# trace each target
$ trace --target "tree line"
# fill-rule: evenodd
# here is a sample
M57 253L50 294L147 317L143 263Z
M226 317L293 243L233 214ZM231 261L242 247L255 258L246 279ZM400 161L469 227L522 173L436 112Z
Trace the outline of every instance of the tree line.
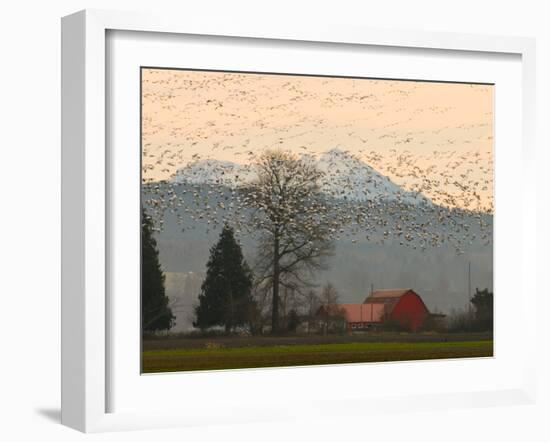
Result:
M246 323L253 329L263 328L264 317L260 314L268 308L271 317L269 325L273 333L295 328L298 322L298 310L297 299L313 303L311 276L325 267L325 258L332 254L331 234L338 228L339 222L328 215L329 207L319 188L319 181L323 174L312 164L288 152L277 150L265 152L257 162L257 178L246 187L239 190L239 196L245 205L250 208L246 222L257 234L257 258L254 275L243 257L242 251L235 239L233 227L224 224L218 243L211 249L207 267L206 277L202 285L198 305L195 310L195 326L202 329L214 326L224 326L227 332ZM144 330L153 331L170 328L174 319L164 292L164 280L158 260L158 251L152 233L152 222L144 211L142 226L142 325ZM281 328L281 319L286 323Z
M265 293L265 287L255 281L254 275L243 255L242 249L235 237L234 230L228 225L224 225L216 244L212 246L206 266L206 276L202 283L197 305L194 309L194 327L204 330L214 327L222 327L227 334L243 327L252 333L262 333L266 325L272 330L270 321L272 317L271 302L265 302L269 295ZM288 332L295 332L301 323L305 323L308 329L320 328L325 331L343 330L343 314L335 307L339 302L339 294L332 284L328 283L319 291L309 288L305 293L284 286L279 298L278 321L277 333ZM161 270L155 241L151 234L150 225L144 212L146 220L143 224L143 260L142 285L143 327L145 332L152 332L169 329L173 325L174 317L169 306L169 301L164 292L164 277ZM321 306L325 307L322 315L317 315Z

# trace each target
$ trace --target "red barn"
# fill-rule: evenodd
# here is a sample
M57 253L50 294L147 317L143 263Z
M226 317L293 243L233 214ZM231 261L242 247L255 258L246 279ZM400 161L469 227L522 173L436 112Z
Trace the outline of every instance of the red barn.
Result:
M385 290L377 290L367 297L362 304L339 304L338 307L344 312L346 321L346 326L349 331L368 328L390 322L398 325L410 331L416 332L421 326L430 313L420 296L411 289L387 289Z
M373 306L383 306L383 315L382 320L387 321L394 322L411 331L417 331L425 320L430 314L429 310L418 294L411 289L388 289L384 290L379 290L375 291L365 299L364 304Z

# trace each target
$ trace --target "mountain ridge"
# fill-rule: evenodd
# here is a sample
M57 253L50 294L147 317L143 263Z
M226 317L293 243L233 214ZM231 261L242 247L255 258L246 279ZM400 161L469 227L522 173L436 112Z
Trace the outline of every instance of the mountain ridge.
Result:
M299 155L299 160L315 165L324 175L320 183L321 191L325 194L338 199L342 199L362 201L376 200L399 201L410 204L432 204L431 200L421 193L408 191L395 183L388 177L377 171L368 164L340 149L334 148L316 155L306 154ZM232 188L246 185L254 180L257 176L253 165L245 165L229 161L206 159L193 162L178 170L172 180L173 183L180 183L221 185Z

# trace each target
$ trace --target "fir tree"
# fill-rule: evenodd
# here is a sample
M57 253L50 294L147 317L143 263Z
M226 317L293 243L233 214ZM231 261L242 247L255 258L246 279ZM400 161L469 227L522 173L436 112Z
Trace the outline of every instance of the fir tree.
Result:
M165 277L161 269L156 241L153 236L153 221L142 208L142 227L141 231L142 261L141 283L142 325L142 331L147 332L151 332L170 329L174 323L175 318L168 304L170 299L165 295Z
M211 248L207 268L206 277L202 284L199 299L199 304L195 309L196 320L194 326L203 329L213 326L224 326L227 333L235 327L250 323L251 313L254 309L254 302L251 295L252 281L252 275L250 269L243 256L241 248L235 239L233 230L225 224L216 245Z

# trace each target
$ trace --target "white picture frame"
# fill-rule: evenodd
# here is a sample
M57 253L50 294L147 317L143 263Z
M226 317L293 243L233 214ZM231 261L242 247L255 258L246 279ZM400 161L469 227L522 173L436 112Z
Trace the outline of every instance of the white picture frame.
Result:
M108 247L111 231L108 227L109 207L108 164L106 122L108 116L106 72L106 36L109 31L135 31L171 34L268 39L288 42L335 43L346 45L366 45L384 48L424 49L473 52L481 56L485 53L512 54L521 57L522 91L521 149L522 173L527 177L534 168L535 46L534 39L409 31L392 31L309 24L302 26L264 22L229 21L221 23L195 17L172 17L133 13L87 10L63 18L62 25L62 343L62 424L86 432L208 424L211 418L199 408L193 416L179 409L109 412L108 397L112 386L108 375L112 361L107 331L110 321L108 294ZM346 414L368 414L375 409L393 412L405 409L429 409L492 405L503 403L533 403L536 392L535 371L535 323L523 320L521 334L526 339L521 382L501 389L465 391L461 393L434 393L404 397L395 392L377 398L376 402L347 397L314 402L310 408L273 406L259 411L254 404L236 404L243 417L216 415L217 421L236 422ZM527 256L535 256L535 191L523 189L521 193L521 255L520 306L534 305L536 301L534 267L527 265ZM202 378L208 380L209 373L203 373Z

